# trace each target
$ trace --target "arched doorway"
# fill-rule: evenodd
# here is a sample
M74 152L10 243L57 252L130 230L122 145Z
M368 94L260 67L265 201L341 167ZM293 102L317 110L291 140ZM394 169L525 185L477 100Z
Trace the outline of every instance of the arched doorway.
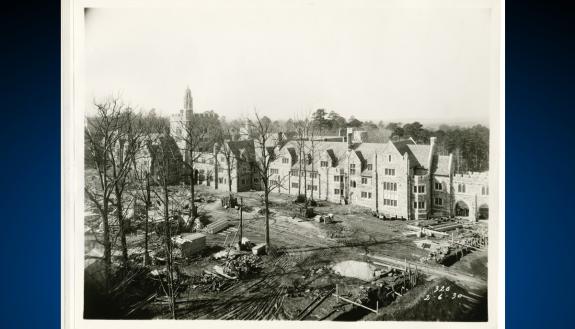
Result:
M489 217L489 209L488 205L484 204L478 208L478 219L488 219Z
M462 201L458 201L455 205L455 216L460 217L468 217L469 215L469 208L466 203Z

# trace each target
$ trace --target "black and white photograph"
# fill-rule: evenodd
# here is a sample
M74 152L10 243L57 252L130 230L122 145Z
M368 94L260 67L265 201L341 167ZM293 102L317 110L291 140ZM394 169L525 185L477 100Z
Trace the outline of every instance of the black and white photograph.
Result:
M154 327L170 320L195 325L202 320L254 320L290 323L297 321L369 322L382 321L394 328L414 322L419 327L450 322L465 326L475 322L495 329L498 315L499 200L500 102L500 1L299 1L217 1L141 2L73 1L73 107L76 164L69 176L77 180L70 222L69 266L74 268L67 286L77 323L98 319L100 328L121 319L121 328L142 320L155 320Z

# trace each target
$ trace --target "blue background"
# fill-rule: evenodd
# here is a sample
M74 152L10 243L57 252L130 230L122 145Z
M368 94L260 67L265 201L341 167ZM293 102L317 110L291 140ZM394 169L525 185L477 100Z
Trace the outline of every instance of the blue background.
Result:
M573 67L575 40L573 28L575 20L574 9L558 1L507 1L506 16L506 322L508 328L572 327L574 291L572 280L575 257L575 210L573 170L575 166L575 138L573 112L575 108L575 73ZM26 1L3 7L0 23L2 28L2 101L0 108L2 115L0 158L3 169L0 173L0 238L1 328L60 328L60 5L58 1Z
M550 328L573 327L575 290L573 284L575 253L574 171L575 165L574 143L575 77L573 61L575 57L574 10L569 4L540 1L508 1L506 20L506 244L506 321L509 328Z

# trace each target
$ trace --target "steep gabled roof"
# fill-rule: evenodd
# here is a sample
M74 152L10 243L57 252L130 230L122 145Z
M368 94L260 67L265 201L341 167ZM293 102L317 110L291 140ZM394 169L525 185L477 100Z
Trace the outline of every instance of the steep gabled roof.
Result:
M450 156L440 155L434 155L432 163L432 170L433 174L437 175L448 176L450 175L449 164L450 166Z
M426 169L430 169L426 167L429 155L431 149L430 145L407 145L408 153L412 162L412 167L420 167Z
M238 158L243 157L241 156L248 157L252 158L255 154L255 148L253 140L239 140L237 141L227 141L226 143L229 148L235 157Z
M412 140L408 139L409 140L390 141L392 145L396 148L401 155L403 155L407 152L409 151L408 145L415 145L415 144Z

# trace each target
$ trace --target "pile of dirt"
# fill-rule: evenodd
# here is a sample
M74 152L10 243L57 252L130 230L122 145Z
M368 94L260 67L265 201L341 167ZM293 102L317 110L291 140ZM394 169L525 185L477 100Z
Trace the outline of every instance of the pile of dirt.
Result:
M368 263L350 260L335 264L333 267L334 272L342 276L356 278L365 281L371 281L377 278L379 274L376 267Z

